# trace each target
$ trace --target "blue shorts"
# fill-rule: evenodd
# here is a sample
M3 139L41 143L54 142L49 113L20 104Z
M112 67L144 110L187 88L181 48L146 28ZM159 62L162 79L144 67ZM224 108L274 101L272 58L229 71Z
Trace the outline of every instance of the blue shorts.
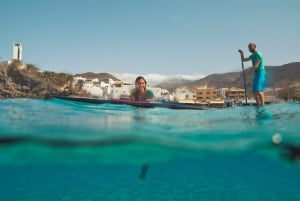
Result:
M266 75L265 72L258 72L256 73L255 73L253 81L253 89L252 87L253 92L262 91L260 92L264 91L265 87L264 88Z

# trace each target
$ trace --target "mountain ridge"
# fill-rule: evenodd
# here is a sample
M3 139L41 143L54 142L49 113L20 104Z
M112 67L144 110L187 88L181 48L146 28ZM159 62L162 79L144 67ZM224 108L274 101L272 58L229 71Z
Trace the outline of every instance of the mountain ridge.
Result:
M90 79L98 78L99 81L108 82L109 79L120 81L121 79L109 73L94 73L90 72L72 75L63 73L58 73L47 71L42 72L38 68L31 64L26 65L16 61L11 64L0 64L0 98L17 98L21 97L38 98L44 98L51 97L51 95L59 94L86 95L81 89L82 85L78 84L74 86L74 76L81 76ZM239 72L230 72L218 74L212 74L196 80L192 80L188 78L195 78L195 75L190 76L170 76L166 78L169 80L153 86L156 87L160 87L169 90L170 92L174 92L176 88L186 87L192 90L192 89L202 87L224 88L231 87L236 87L243 88L244 79L242 70ZM273 88L282 88L285 90L284 94L291 94L290 90L292 87L296 95L300 89L300 62L294 62L278 66L266 66L267 76L266 87ZM248 89L251 89L253 72L252 72L251 68L246 68L245 71ZM160 76L153 75L153 77L146 77L147 80L154 80ZM165 79L167 75L163 75L159 78ZM131 83L135 81L133 79Z
M244 82L243 71L237 72L230 72L218 74L214 74L208 75L200 79L193 81L189 81L178 83L178 82L173 84L169 81L161 83L155 86L159 87L164 87L169 90L170 90L182 87L186 87L190 89L202 87L215 88L222 88L233 87L244 88ZM294 62L286 64L279 66L266 66L267 79L266 80L266 87L271 88L275 87L278 88L284 88L290 86L296 85L300 85L300 62ZM253 72L250 67L245 69L246 83L248 88L252 86L252 82Z

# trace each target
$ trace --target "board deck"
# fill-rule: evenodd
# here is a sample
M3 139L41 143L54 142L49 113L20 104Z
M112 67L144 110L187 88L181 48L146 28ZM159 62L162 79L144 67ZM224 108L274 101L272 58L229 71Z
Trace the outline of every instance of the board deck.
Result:
M184 109L201 110L206 109L206 107L200 104L194 104L182 103L174 101L133 101L125 99L102 99L86 97L72 96L53 96L53 98L63 99L64 100L82 102L86 103L99 104L103 104L105 103L112 104L129 105L134 107L151 108L157 107L175 109Z

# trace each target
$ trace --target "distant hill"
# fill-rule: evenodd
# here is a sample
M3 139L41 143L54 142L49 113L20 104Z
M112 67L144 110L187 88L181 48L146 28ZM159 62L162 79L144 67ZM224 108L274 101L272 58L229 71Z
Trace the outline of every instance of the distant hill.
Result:
M268 74L269 74L267 82L268 86L270 86L274 83L276 87L285 88L285 87L295 85L300 84L300 62L293 62L295 63L290 63L285 65L272 67L268 67L267 70Z
M99 80L107 83L111 79L117 81L121 80L108 73L91 73L91 72L73 75L62 73L58 73L47 71L41 72L36 66L29 64L23 64L19 62L14 62L10 65L4 64L0 64L0 99L5 98L13 98L22 97L39 98L48 97L54 94L82 94L79 88L73 87L73 76L81 76L89 79L98 78ZM155 86L167 89L171 92L180 87L187 87L191 89L197 87L212 87L216 88L231 87L236 87L243 88L243 74L241 70L240 72L232 72L220 74L213 74L197 80L185 79L185 77L169 77L168 81L161 83ZM267 76L266 87L272 88L274 87L281 88L284 93L283 97L288 96L287 99L293 94L300 94L300 61L279 66L266 66ZM249 89L251 89L253 72L249 67L245 71L247 79L247 85Z
M98 78L99 80L100 81L108 83L109 79L109 78L115 81L120 81L119 79L112 75L108 73L98 73L86 72L88 73L76 74L73 76L79 76L89 79L93 79Z
M193 82L192 80L182 79L170 79L172 80L168 80L158 84L153 87L159 87L165 89L166 89L171 92L177 90L175 89L183 86L185 86L189 85Z
M244 87L243 78L243 72L242 71L238 72L232 72L220 74L215 74L209 75L201 79L194 81L179 80L173 81L163 82L157 86L168 89L172 91L179 87L186 87L190 88L199 87L212 87L216 88L231 87L237 87L242 88ZM285 88L291 86L296 85L300 85L300 62L296 62L278 66L266 66L267 77L266 86L267 87ZM252 69L248 68L245 69L246 79L247 86L251 88L252 83L253 73Z
M219 88L226 87L230 87L231 83L232 83L242 74L239 72L228 72L230 73L216 74L209 75L199 80L197 80L189 84L188 87L212 87Z

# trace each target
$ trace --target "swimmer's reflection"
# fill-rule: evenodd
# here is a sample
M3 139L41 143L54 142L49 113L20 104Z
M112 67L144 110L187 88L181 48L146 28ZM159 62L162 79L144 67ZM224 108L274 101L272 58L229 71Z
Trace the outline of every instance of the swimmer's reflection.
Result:
M145 163L146 164L142 164L138 177L140 178L138 179L144 180L146 179L147 173L150 166L149 164ZM133 115L134 120L141 122L142 122L146 120L146 117L143 109L138 109L134 115L134 117Z

